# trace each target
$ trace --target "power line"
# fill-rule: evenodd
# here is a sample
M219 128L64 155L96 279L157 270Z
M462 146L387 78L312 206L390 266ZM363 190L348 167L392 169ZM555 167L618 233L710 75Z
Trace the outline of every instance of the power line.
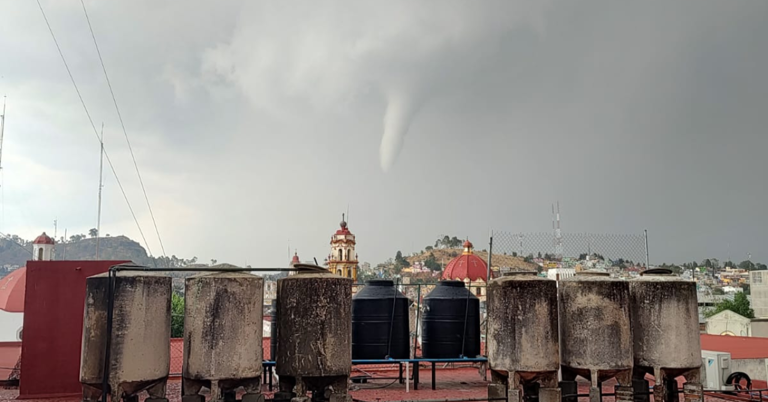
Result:
M95 36L86 7L83 0L81 0L81 3L84 13L98 56L99 60L107 82L110 92L128 147L140 184L158 239L164 256L166 255L164 247L150 203L132 148L115 95Z
M42 6L39 0L36 1L54 42L71 81L74 87L94 132L95 137L100 141L99 135L97 130L73 76L64 56ZM108 154L105 148L104 150L104 155L113 174L130 211L130 212L150 255L152 255L151 251L132 207L119 178Z
M18 243L12 240L10 236L0 232L0 236L2 236L2 239L6 241L16 245L20 247L26 251L31 255L34 255L32 250L27 249L25 246Z

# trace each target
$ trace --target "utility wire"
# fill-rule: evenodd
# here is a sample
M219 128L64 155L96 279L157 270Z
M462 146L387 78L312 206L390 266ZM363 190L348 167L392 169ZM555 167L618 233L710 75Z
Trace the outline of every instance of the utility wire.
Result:
M28 249L23 245L12 240L9 235L3 234L5 233L0 232L0 236L2 236L2 239L6 241L16 245L20 247L30 254L30 255L34 255L32 251Z
M83 0L80 1L83 9L98 56L99 60L107 82L110 92L128 147L141 187L159 242L163 256L166 255L155 218L148 197L132 148L114 92L96 39L86 7Z
M82 105L97 139L99 139L99 135L97 130L74 78L64 56L42 6L39 0L37 0L37 3L61 58ZM104 155L120 189L138 229L150 255L152 254L143 232L136 216L120 180L108 154L105 148L104 151Z

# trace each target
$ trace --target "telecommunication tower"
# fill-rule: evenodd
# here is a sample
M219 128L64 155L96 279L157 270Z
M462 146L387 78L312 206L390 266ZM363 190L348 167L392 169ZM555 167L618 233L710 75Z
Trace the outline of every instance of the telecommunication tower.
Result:
M562 234L560 225L560 221L559 200L556 205L552 203L552 223L554 235L553 241L554 247L555 255L558 259L562 259L563 253Z

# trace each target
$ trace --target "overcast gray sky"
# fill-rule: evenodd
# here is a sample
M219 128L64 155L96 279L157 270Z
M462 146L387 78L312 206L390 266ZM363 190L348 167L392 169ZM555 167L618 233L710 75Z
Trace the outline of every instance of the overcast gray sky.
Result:
M564 232L649 233L652 262L700 260L709 257L768 262L766 198L768 194L768 2L762 1L415 1L232 2L140 0L122 3L85 1L134 148L167 254L258 266L286 265L289 243L304 260L328 255L330 236L349 205L351 230L357 235L360 260L376 263L396 254L419 250L443 233L469 238L480 248L486 248L489 230L550 232L550 203L560 200ZM0 0L0 93L8 96L3 169L4 212L0 231L31 238L59 221L59 235L85 232L96 225L99 146L35 1ZM106 146L155 256L160 250L79 0L41 2L96 124L105 123ZM106 171L102 233L141 239L110 171Z

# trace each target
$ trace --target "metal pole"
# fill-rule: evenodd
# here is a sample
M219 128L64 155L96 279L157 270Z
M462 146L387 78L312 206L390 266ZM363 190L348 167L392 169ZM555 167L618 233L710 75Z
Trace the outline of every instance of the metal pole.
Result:
M98 204L97 217L96 240L96 260L99 260L100 254L99 255L100 245L100 233L101 211L102 204L103 172L104 143L103 142L104 136L103 132L104 124L102 123L101 131L100 144L99 186L98 193Z
M646 269L648 269L650 268L649 261L649 256L648 239L648 235L647 230L648 229L644 230L645 250L645 255Z
M488 258L487 265L488 263L487 272L487 277L485 293L485 297L486 301L485 306L486 317L485 322L486 327L485 330L485 335L486 355L487 357L488 337L488 293L489 283L491 279L491 266L492 262L493 242L493 232L491 229L489 244L489 249Z
M110 360L113 320L114 298L116 279L116 272L112 266L108 272L107 306L106 329L106 336L103 371L102 386L102 402L107 402L107 396L113 390L109 390Z

